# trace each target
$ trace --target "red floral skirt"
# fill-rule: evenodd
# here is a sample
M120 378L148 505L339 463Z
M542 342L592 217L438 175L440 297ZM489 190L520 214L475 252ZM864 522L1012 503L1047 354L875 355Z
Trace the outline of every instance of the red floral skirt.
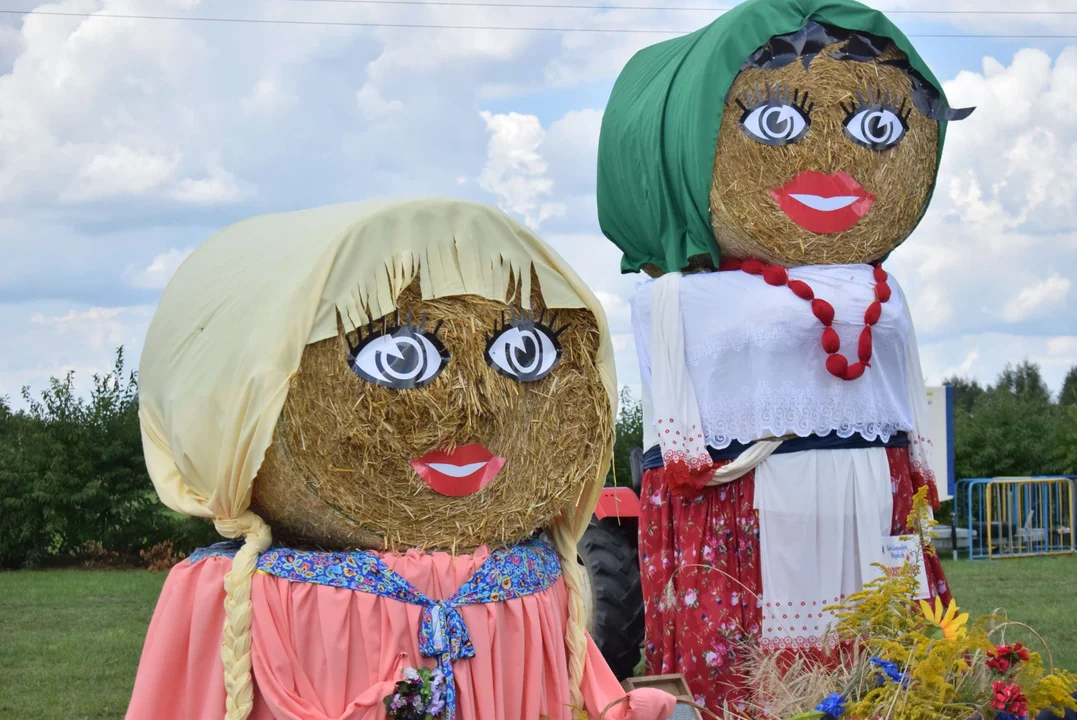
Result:
M645 660L648 674L683 673L697 702L717 712L725 701L735 707L747 697L738 666L750 642L760 636L763 617L758 597L762 594L758 519L754 506L754 471L726 485L702 488L680 495L670 491L664 467L645 471L642 484L639 550L646 612ZM927 482L912 470L906 448L887 448L893 495L892 534L910 532L907 522L915 493ZM938 557L927 552L925 566L932 592L948 603L951 597Z

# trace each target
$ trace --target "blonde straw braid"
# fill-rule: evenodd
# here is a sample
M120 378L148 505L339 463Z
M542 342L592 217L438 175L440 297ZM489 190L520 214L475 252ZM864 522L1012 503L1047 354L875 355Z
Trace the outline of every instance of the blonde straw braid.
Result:
M272 540L271 528L258 516L248 509L236 519L215 519L216 530L226 537L235 538L243 535L244 542L232 561L232 567L225 579L225 621L223 629L221 655L223 663L226 694L226 709L225 720L246 720L253 709L253 688L251 650L251 595L252 581L259 555L270 547Z
M569 684L572 706L581 709L585 706L581 688L587 651L587 638L585 629L584 606L581 593L582 583L577 555L577 542L576 535L565 522L558 522L548 529L549 535L560 558L567 593L568 607L568 622L566 628L566 642Z

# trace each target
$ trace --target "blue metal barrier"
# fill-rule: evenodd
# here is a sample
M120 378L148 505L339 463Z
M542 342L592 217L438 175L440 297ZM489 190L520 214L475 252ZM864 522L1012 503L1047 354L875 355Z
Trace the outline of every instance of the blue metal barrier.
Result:
M1075 522L1077 489L1073 476L1018 477L961 479L958 483L954 509L956 526L959 513L963 515L962 522L967 534L968 559L988 559L1069 553L1075 552Z

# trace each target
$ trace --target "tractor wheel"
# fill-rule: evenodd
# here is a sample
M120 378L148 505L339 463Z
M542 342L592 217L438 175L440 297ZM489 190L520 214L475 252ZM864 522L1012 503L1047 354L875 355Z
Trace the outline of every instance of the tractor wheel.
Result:
M619 681L632 676L641 659L641 650L644 640L644 608L638 559L638 540L635 521L623 521L619 524L616 519L609 518L602 520L593 519L579 544L578 549L586 574L593 604L590 631L598 647Z

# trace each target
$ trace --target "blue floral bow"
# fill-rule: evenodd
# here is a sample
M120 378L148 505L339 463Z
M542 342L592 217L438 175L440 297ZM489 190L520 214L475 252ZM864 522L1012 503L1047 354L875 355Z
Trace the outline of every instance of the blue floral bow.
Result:
M465 622L458 608L468 605L492 603L527 596L549 588L560 578L561 568L556 552L547 542L531 539L518 545L493 551L476 573L448 600L431 600L394 572L376 555L361 551L334 553L273 548L259 557L258 571L294 582L305 582L355 590L423 607L419 637L419 652L425 657L435 658L439 669L446 678L446 710L448 720L453 720L456 712L456 691L453 672L453 662L474 657L475 651ZM239 543L220 543L209 548L197 550L190 556L192 564L213 555L233 556Z

